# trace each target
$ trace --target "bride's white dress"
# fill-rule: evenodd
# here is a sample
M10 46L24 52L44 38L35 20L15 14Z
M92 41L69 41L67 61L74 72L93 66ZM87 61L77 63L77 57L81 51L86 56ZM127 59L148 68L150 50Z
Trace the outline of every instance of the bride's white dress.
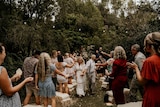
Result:
M82 96L82 95L85 96L85 91L84 93L85 85L86 75L83 75L82 77L82 71L84 70L85 66L85 64L80 64L80 66L77 62L77 64L75 64L74 68L76 72L76 78L77 84L76 91L77 95Z

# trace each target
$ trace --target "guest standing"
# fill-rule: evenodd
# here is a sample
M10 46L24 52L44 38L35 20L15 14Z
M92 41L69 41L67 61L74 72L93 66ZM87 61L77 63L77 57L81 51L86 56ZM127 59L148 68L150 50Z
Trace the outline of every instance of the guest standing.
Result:
M108 75L113 78L114 78L112 82L111 88L113 92L113 94L115 101L116 105L120 104L124 104L125 102L124 93L123 95L123 90L127 82L127 67L126 62L127 62L126 58L126 54L124 49L122 49L124 48L120 46L116 46L114 50L114 61L112 66L112 70L111 74Z
M72 80L74 75L74 71L72 67L70 68L65 68L65 71L68 75L68 84L72 84ZM64 62L65 62L69 65L70 65L74 64L74 60L69 56L69 53L65 53L65 57Z
M58 53L57 55L57 50L52 50L51 57L51 63L53 63L54 64L58 62L57 57ZM55 71L52 76L52 80L55 86L56 89L57 87L57 82L58 84L57 79L57 75Z
M140 71L137 64L136 63L132 63L131 66L132 67L135 69L138 81L145 87L144 90L144 95L143 100L142 107L160 107L160 97L159 99L160 93L160 32L154 32L147 35L144 40L144 48L146 52L150 54L150 55L144 62L141 72Z
M137 96L137 92L139 89L139 91L141 95L142 98L144 93L144 88L143 87L138 81L136 76L136 72L133 76L133 78L132 78L130 86L129 99L130 102L134 102L138 101ZM131 46L131 50L132 54L134 57L134 61L138 66L138 67L141 71L143 64L144 60L146 59L145 55L141 52L140 51L140 46L137 44L135 44Z
M35 72L34 74L36 64L37 64L39 58L40 52L40 51L35 50L33 53L33 55L29 57L26 57L23 64L23 68L24 78L31 77L35 78L33 77L35 77ZM38 94L38 91L35 87L35 80L33 81L28 83L27 82L25 86L26 90L26 96L23 102L23 106L28 104L29 101L32 95L32 93L33 93L35 97L35 101L38 106L40 103L40 98Z
M3 63L6 56L6 53L4 45L1 42L0 44L0 107L21 107L21 102L18 92L25 84L26 83L32 81L33 81L33 77L29 77L27 78L17 85L13 87L12 84L12 82L17 81L19 78L20 80L20 75L16 74L13 77L9 78L9 76L5 67L1 66L2 62Z
M52 107L56 107L56 103L55 98L56 94L55 93L55 87L52 80L52 73L55 72L65 77L66 77L65 75L61 73L58 69L56 69L55 65L51 63L51 58L48 53L44 52L40 54L39 62L38 63L36 67L35 74L36 72L35 79L35 86L38 90L39 88L39 94L43 99L43 101L44 107L48 107L48 102L50 98L51 100L51 105Z
M56 68L61 71L62 74L67 75L67 77L69 76L68 75L66 71L65 70L66 67L70 67L69 68L73 67L74 64L72 64L70 65L63 61L63 56L62 55L58 55L57 60L58 58L58 62L56 63L55 64ZM59 84L59 91L63 93L63 92L68 93L69 93L68 86L68 78L63 77L63 76L57 74L57 80ZM64 92L63 89L63 84L64 86Z

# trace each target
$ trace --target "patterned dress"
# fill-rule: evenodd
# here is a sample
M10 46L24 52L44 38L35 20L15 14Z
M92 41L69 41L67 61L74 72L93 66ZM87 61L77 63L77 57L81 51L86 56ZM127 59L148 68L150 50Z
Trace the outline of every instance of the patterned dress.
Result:
M20 98L18 92L17 92L13 95L9 97L4 94L0 88L0 107L21 107L21 103ZM0 74L1 76L2 68L4 67L0 66ZM11 85L12 87L12 82Z
M50 64L49 68L50 66L50 71L46 72L46 76L44 81L39 80L38 82L39 90L39 95L42 97L48 98L46 97L51 98L53 98L51 97L56 96L55 89L55 85L53 83L52 78L52 74L55 70L56 68L54 64ZM37 71L34 72L37 73Z

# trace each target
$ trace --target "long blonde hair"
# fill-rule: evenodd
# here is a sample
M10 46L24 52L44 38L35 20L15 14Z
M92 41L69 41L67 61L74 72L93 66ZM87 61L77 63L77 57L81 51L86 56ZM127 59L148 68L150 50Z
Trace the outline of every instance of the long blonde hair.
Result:
M126 53L122 46L116 46L114 50L114 59L127 59Z
M85 64L85 62L82 56L78 56L77 58L77 62L78 64L79 60L82 60L82 63L80 64Z
M44 52L40 54L39 63L38 61L37 68L38 78L42 81L44 81L47 73L50 72L50 68L49 65L51 61L51 58L49 54L45 52Z

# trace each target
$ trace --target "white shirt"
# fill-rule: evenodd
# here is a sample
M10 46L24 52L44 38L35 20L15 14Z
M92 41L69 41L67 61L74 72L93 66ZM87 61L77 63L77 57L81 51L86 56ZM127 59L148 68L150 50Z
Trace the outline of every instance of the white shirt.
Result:
M95 72L96 66L95 65L95 61L91 59L87 61L85 68L89 74L90 73Z

